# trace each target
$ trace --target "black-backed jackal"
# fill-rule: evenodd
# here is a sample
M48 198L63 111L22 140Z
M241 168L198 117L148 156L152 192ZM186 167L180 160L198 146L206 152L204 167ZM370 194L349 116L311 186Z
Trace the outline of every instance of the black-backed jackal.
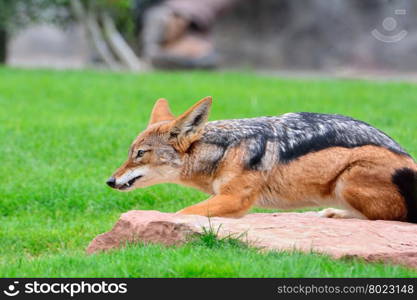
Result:
M170 111L167 101L163 99L158 100L153 109L148 127L132 143L127 160L106 183L113 188L125 191L161 183L175 183L197 188L211 195L210 199L183 209L178 213L210 216L241 217L253 206L286 209L316 206L338 207L325 209L321 213L324 217L380 219L417 222L417 164L404 149L383 132L365 123L345 116L309 113L289 113L279 116L206 122L213 99L207 96L177 118Z

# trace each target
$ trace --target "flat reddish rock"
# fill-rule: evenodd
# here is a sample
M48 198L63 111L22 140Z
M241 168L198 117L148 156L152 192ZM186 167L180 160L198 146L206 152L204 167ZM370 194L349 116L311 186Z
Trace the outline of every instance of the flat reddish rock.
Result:
M234 235L240 238L254 246L268 250L297 250L305 252L316 252L328 254L335 258L346 257L361 257L369 261L385 261L402 264L410 267L417 268L417 224L391 221L372 221L352 219L334 219L320 218L316 212L298 213L260 213L250 214L238 219L221 218L215 217L209 219L201 216L183 215L153 211L146 211L134 210L123 214L114 226L109 232L98 235L90 244L87 249L88 254L122 247L128 242L162 243L168 245L172 245L184 243L190 235L201 233L203 227L219 229L219 236Z

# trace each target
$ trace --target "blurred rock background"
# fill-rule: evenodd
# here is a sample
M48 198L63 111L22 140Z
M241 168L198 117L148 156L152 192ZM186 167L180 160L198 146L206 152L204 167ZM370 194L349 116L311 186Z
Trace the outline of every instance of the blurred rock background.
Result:
M373 69L417 70L417 1L409 0L393 1L379 0L263 0L261 1L244 1L226 17L220 19L215 32L218 47L223 55L227 64L236 65L246 64L263 68L308 69L358 68ZM407 31L407 36L396 42L382 42L373 36L372 30L376 30L389 37L394 37L403 30ZM385 29L383 22L388 18L393 18L397 23L396 27L391 30ZM405 11L405 15L396 14L396 10Z
M220 55L220 68L252 68L264 70L362 70L408 72L417 72L417 1L412 0L239 0L229 9L216 18L212 31L212 37L216 51ZM71 0L50 1L42 0L0 0L0 60L5 59L9 65L31 67L80 68L95 66L104 67L102 55L92 43L88 32L80 19L74 13ZM116 27L132 50L141 58L141 41L135 29L135 1L104 0L106 1L77 1L86 7L99 7L111 16ZM116 52L111 45L107 49L110 54ZM102 25L103 21L99 20L97 24Z

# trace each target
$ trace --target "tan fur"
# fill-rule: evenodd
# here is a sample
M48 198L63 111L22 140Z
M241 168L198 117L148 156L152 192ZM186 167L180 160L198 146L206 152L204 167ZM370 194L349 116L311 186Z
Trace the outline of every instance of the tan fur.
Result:
M189 120L190 116L194 113L199 109L204 106L208 107L207 109L207 113L205 117L202 121L200 126L196 128L190 133L186 135L180 131L177 137L173 143L173 145L178 151L182 152L186 152L189 146L198 139L201 135L201 131L203 127L207 120L209 109L212 103L212 97L206 97L199 101L190 108L184 113L174 120L170 127L169 126L168 131L172 131L176 128L180 128L184 126Z
M243 153L238 147L229 152L225 160L219 167L219 171L213 177L205 176L201 176L197 178L190 178L184 174L180 182L186 185L193 186L214 195L210 199L184 209L178 212L184 214L196 214L210 216L241 217L253 206L259 193L257 186L253 184L253 180L256 180L256 175L251 172L244 170L242 166L242 159Z
M204 190L207 182L218 183L222 177L233 178L224 184L220 190L220 195L234 196L233 199L212 198L207 201L183 210L180 213L226 216L241 216L253 205L271 208L292 209L296 208L320 206L334 206L349 210L341 215L341 211L325 214L326 217L360 217L364 216L369 219L404 220L407 212L404 201L397 188L391 181L392 175L396 169L406 167L417 170L414 162L409 158L395 154L383 148L374 146L366 146L351 149L335 147L308 154L286 165L279 165L267 174L256 171L246 171L239 167L241 159L237 151L226 158L227 165L221 168L215 178L201 178L190 180L184 183ZM223 207L217 203L222 199Z
M404 219L406 215L406 209L404 200L398 191L398 187L393 184L391 178L396 169L407 167L416 170L416 164L408 157L402 156L380 147L372 146L365 146L351 149L336 147L330 148L317 152L308 154L286 165L281 165L275 168L268 176L267 180L259 183L269 187L262 190L272 191L270 196L277 197L266 206L280 208L292 208L314 206L333 206L340 207L360 213L370 219Z
M149 124L150 125L160 122L165 121L169 121L175 119L174 115L171 112L169 108L168 103L166 99L160 98L162 99L157 100L153 108L150 119Z
M124 176L128 170L152 170L151 176L146 173L142 180L138 180L131 189L161 182L173 182L197 188L213 196L208 199L195 205L183 209L178 213L211 216L240 217L255 205L263 207L288 209L317 206L329 206L343 208L344 210L329 209L322 212L324 217L348 218L352 217L374 219L405 220L407 213L406 204L396 185L391 180L396 169L409 168L417 171L416 163L409 157L397 154L379 146L365 146L353 148L333 147L304 155L286 164L279 163L267 171L248 170L244 168L244 151L239 145L229 149L214 172L199 172L195 171L198 166L198 155L205 151L211 151L209 145L196 143L201 136L201 125L189 128L193 115L200 111L205 113L202 117L205 123L212 98L204 98L176 119L171 113L166 100L158 100L153 110L148 128L133 142L129 159L112 175L117 178ZM157 148L169 144L174 146L176 158L171 160L155 154ZM145 149L154 147L154 151L149 151L140 159L135 158L138 149ZM162 179L158 179L155 174L160 174ZM193 151L188 150L193 145Z

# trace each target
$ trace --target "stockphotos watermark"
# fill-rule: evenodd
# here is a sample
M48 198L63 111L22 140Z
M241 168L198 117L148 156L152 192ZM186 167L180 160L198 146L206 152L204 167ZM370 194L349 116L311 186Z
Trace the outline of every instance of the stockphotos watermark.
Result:
M399 28L398 24L397 17L405 16L408 12L404 9L396 9L394 12L395 17L386 17L382 22L382 28L372 30L372 35L378 40L382 42L389 43L395 43L400 41L404 39L409 33L405 30Z
M104 281L92 283L83 281L67 283L59 282L40 282L35 280L32 282L28 282L19 284L19 281L13 281L13 283L9 284L3 292L6 296L13 297L22 294L55 294L68 295L73 297L79 294L123 294L127 293L127 283L108 283Z

